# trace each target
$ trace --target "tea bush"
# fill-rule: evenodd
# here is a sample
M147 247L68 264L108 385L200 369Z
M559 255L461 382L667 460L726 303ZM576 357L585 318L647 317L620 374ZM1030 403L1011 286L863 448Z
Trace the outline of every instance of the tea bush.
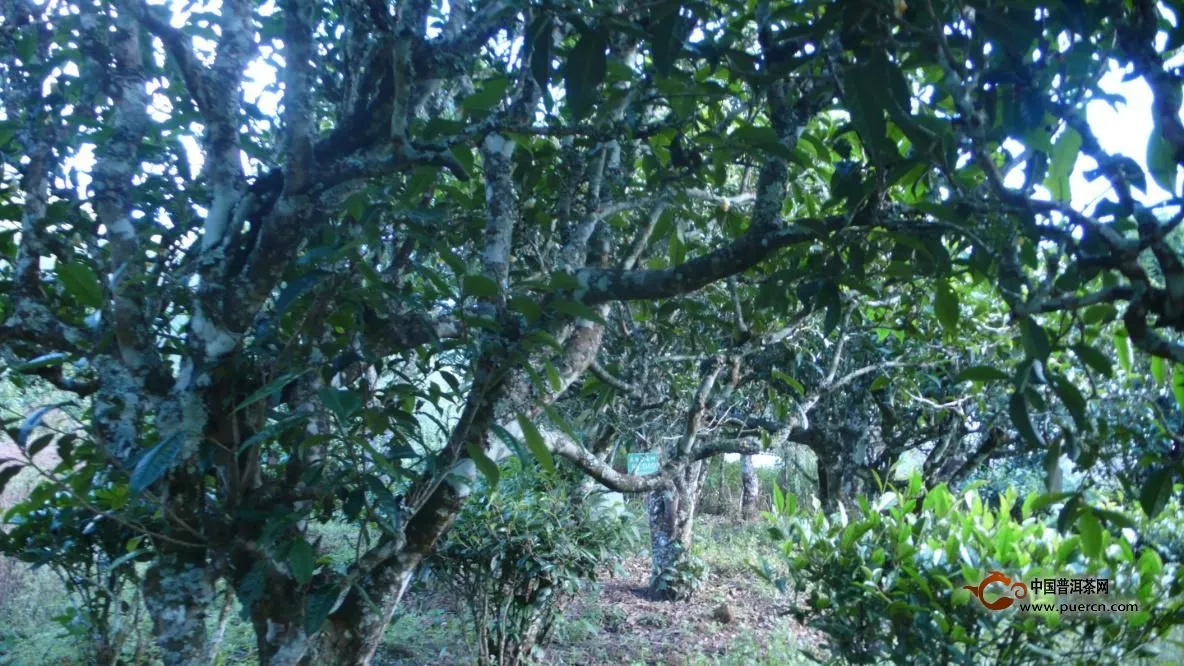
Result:
M14 505L3 517L8 531L0 531L0 553L37 567L48 567L63 583L71 602L66 613L54 618L79 645L84 653L92 655L98 663L114 663L135 632L140 608L135 593L139 578L135 565L147 555L143 537L133 530L102 516L96 516L72 497L47 482L37 486L25 500ZM93 507L105 498L112 488L97 481L82 497Z
M1140 542L1134 535L1159 528L1158 522L1146 519L1137 509L1129 514L1087 505L1081 494L1031 495L1023 504L1019 520L1012 515L1017 492L1005 491L994 508L984 503L974 487L957 497L943 484L925 492L920 477L913 477L905 489L888 489L871 504L864 498L850 515L844 509L831 516L799 507L794 497L775 492L774 512L765 514L790 572L788 579L775 577L765 563L764 574L784 590L790 585L808 595L808 609L798 609L798 618L827 635L832 656L847 663L970 664L1109 664L1156 658L1156 642L1184 620L1184 605L1175 562L1166 564L1154 545ZM1024 599L1019 591L1011 608L989 611L963 586L976 586L995 570L1016 581L1063 577L1108 578L1112 589L1105 602L1133 601L1140 610L1128 614L1061 616L1058 611L1021 611L1021 602L1053 602L1056 598L1030 590ZM1063 502L1058 529L1047 509Z
M620 508L610 511L581 494L577 483L537 472L515 461L501 476L498 484L467 504L433 561L436 573L468 607L474 621L475 653L479 664L510 666L528 661L547 636L563 604L596 579L604 565L612 563L622 554L630 552L639 538L635 521Z
M660 599L682 601L688 600L703 587L709 574L709 565L701 556L697 546L693 546L685 552L681 552L681 547L676 544L675 565L656 574L651 582L651 589Z

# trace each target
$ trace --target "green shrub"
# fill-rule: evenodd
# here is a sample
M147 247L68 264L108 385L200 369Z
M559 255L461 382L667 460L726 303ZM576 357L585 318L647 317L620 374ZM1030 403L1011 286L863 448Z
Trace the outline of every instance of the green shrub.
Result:
M96 514L87 507L97 505L112 488L94 479L81 505L74 495L60 491L54 484L44 482L35 487L26 499L16 504L4 514L6 531L0 531L0 552L29 564L34 568L47 567L60 579L69 595L70 604L62 614L53 618L97 663L114 663L128 642L134 639L140 608L136 593L139 578L135 564L147 555L142 535L119 523Z
M701 557L698 546L693 546L685 552L675 543L676 553L673 565L656 574L651 583L651 589L660 599L683 601L690 599L706 582L709 571L708 563Z
M563 604L596 578L603 566L629 551L638 538L635 522L618 510L607 511L578 493L577 484L524 468L515 462L501 474L499 485L467 503L434 559L434 567L442 580L463 600L472 614L475 633L474 651L479 664L515 665L528 661L536 646L544 642Z
M1177 500L1169 501L1156 519L1141 533L1148 545L1152 545L1165 561L1179 565L1184 564L1184 506Z
M1118 663L1140 658L1156 659L1154 643L1184 621L1176 563L1165 564L1155 548L1110 532L1110 525L1143 531L1152 525L1135 509L1135 518L1107 509L1089 507L1065 496L1029 496L1018 520L1011 515L1016 492L1004 492L996 508L987 507L973 488L956 498L944 484L924 493L920 477L913 477L907 489L886 491L872 506L862 498L852 516L842 511L830 517L798 508L795 498L775 495L775 513L766 514L790 572L788 581L765 573L784 590L790 581L798 591L808 591L808 608L798 617L828 636L832 656L849 663L969 664ZM1139 604L1138 613L1061 616L1057 610L1022 611L1019 602L1054 602L1053 596L1031 592L1006 610L988 611L964 586L976 586L995 570L1018 582L1049 578L1107 578L1114 589L1107 601L1131 600ZM1060 513L1077 519L1078 534L1064 533L1038 516L1042 509L1063 500L1071 510Z

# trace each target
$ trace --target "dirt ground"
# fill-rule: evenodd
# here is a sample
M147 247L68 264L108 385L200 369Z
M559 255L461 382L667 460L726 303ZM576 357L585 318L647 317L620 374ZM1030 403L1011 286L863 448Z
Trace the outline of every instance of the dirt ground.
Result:
M600 594L594 599L583 599L566 613L568 619L588 613L588 607L594 605L604 618L599 631L579 642L561 646L552 645L548 652L557 664L684 664L694 660L729 655L743 635L751 644L764 645L772 633L787 632L812 645L817 639L789 616L789 602L776 597L770 585L745 568L713 569L703 587L688 603L654 600L647 592L651 564L647 558L635 556L623 562L624 576L602 582Z
M746 664L766 661L781 662L766 646L789 642L804 647L815 648L821 638L789 617L790 600L777 596L772 587L744 566L713 567L704 585L689 602L672 602L653 599L647 592L650 562L639 554L624 561L614 577L605 576L594 590L569 605L541 655L540 663L552 666L682 665L687 664ZM441 630L436 638L412 651L395 648L378 657L392 666L419 666L472 663L467 646L457 645L458 635L444 626L464 622L463 610L435 595L409 599L409 609L434 607L436 613L430 627L422 627L421 636Z

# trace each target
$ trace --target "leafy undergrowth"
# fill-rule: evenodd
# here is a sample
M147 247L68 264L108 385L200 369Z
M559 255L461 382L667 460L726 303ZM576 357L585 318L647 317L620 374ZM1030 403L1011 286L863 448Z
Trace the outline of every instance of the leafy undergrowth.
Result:
M646 592L651 567L646 553L633 554L612 572L606 572L600 583L567 607L538 661L543 664L593 666L627 664L731 665L808 663L799 650L816 646L821 638L789 617L790 603L752 573L746 562L758 552L753 548L763 535L757 524L734 526L719 520L708 520L697 528L711 572L700 591L688 602L657 601ZM467 663L469 650L464 631L469 616L457 602L424 586L410 593L405 608L390 629L376 662L385 666L423 666L446 663Z
M615 571L605 571L599 583L567 606L538 662L550 666L588 666L670 664L698 666L746 666L750 664L806 664L800 650L819 645L820 636L789 617L790 602L754 574L747 561L768 553L771 546L762 522L737 525L732 520L705 516L696 527L696 540L710 568L707 581L689 603L653 600L646 592L650 570L648 552L631 553ZM471 620L463 605L436 585L425 581L413 587L393 622L374 661L376 666L419 666L472 663L467 632ZM68 600L58 581L45 569L30 571L25 565L16 563L12 575L22 575L18 595L0 595L0 665L46 663L69 665L85 663L75 642L67 639L62 627L49 618L67 609ZM245 666L257 664L250 626L232 613L217 663L223 666ZM326 542L346 548L352 535L346 530L332 529L325 532ZM146 626L140 639L149 640Z

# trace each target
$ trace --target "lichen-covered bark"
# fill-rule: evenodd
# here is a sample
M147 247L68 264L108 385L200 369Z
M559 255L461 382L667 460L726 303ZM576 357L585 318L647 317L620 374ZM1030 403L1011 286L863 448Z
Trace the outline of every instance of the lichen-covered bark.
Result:
M213 578L205 560L205 553L180 551L162 552L147 572L142 587L145 603L151 617L162 661L165 666L187 666L207 662L210 657L210 644L206 626L207 615L213 606L215 591Z
M660 598L678 600L688 598L692 590L678 580L686 556L690 553L693 541L693 528L699 488L698 483L701 461L687 466L674 475L674 481L669 487L652 492L646 497L647 515L651 533L651 593Z

